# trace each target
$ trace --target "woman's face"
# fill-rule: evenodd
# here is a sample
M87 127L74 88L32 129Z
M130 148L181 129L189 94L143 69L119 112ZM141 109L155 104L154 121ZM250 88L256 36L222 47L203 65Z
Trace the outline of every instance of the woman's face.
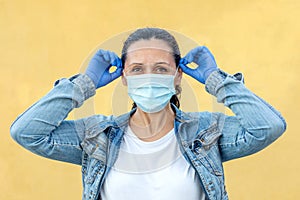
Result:
M179 67L176 74L176 66L175 61L172 50L166 42L162 40L154 39L149 40L141 40L136 42L129 46L127 53L126 59L124 65L124 69L122 79L124 85L127 85L126 79L124 78L124 74L127 76L131 76L150 73L156 74L169 75L176 75L174 82L175 85L179 85L181 81L182 73L181 69Z

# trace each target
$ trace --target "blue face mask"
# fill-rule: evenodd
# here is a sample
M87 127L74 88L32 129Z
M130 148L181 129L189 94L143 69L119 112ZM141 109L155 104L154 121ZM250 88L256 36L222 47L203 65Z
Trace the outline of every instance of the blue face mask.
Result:
M141 109L145 112L150 113L154 113L162 110L168 104L170 99L175 93L174 81L175 75L150 74L141 74L143 75L126 76L128 88L128 94L131 98L137 105Z

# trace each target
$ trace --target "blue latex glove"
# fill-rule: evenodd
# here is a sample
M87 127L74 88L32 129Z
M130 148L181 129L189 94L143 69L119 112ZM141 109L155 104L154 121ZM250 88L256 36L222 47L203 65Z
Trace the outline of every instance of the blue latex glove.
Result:
M209 75L214 71L218 70L217 64L216 63L214 57L207 47L203 46L199 46L191 50L185 57L180 60L179 65L183 71L185 73L189 75L200 82L204 84ZM197 68L193 69L189 68L186 64L193 63L197 64Z
M89 63L85 73L87 75L91 78L95 85L96 89L100 87L104 86L111 82L120 76L121 76L123 68L122 67L122 62L120 58L113 52L99 49L96 53L92 58ZM117 68L114 72L110 73L109 70L111 66L116 66Z

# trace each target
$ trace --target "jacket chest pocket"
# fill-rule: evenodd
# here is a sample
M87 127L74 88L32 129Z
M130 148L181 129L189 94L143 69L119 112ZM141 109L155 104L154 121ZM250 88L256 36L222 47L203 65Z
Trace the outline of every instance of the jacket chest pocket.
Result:
M218 140L221 135L221 133L218 128L217 124L213 124L208 128L200 132L197 136L189 145L190 150L191 150L195 157L197 161L196 163L198 163L202 165L211 173L217 176L223 176L223 170L221 158L218 145Z

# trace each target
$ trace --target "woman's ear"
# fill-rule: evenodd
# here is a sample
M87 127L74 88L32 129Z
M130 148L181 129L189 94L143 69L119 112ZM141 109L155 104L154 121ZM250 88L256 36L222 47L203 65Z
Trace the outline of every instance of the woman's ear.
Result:
M121 78L122 80L123 85L126 86L127 86L127 81L124 75L124 71L123 70Z
M175 85L180 85L181 84L182 74L182 69L180 68L179 67L175 77L174 82Z

